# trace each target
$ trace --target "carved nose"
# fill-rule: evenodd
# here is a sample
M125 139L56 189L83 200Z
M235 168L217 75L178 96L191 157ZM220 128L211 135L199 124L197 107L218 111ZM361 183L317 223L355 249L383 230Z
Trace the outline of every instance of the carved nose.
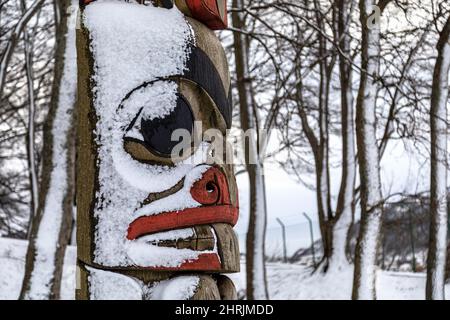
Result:
M190 192L193 198L198 202L204 205L221 205L230 204L230 200L228 187L226 177L224 173L220 170L214 167L212 167L202 174L201 179L195 182L191 188Z

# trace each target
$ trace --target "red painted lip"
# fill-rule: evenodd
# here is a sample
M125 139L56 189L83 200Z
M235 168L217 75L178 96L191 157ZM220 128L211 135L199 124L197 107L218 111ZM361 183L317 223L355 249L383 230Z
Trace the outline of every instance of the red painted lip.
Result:
M153 270L176 271L220 271L222 268L221 264L220 259L217 253L204 253L199 255L197 259L192 260L188 260L184 262L178 267L159 267L161 266L142 267L147 270Z
M224 205L222 206L211 206L186 209L182 211L178 211L168 212L152 216L147 216L139 217L130 224L128 230L127 239L132 240L136 239L144 235L182 228L191 227L198 225L217 223L227 223L232 225L236 224L238 217L238 209L228 205Z
M202 174L201 179L195 182L192 186L190 192L193 198L198 202L203 205L202 207L192 208L176 211L165 212L155 215L143 216L136 219L128 225L127 240L134 240L142 236L165 231L196 226L201 225L217 223L227 223L234 226L238 219L239 209L231 204L229 190L227 180L225 174L218 168L212 167Z

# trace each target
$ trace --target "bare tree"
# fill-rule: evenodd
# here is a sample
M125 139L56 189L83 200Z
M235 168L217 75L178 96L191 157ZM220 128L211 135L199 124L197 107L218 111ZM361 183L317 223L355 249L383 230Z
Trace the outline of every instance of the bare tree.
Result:
M349 29L354 2L345 0L337 0L337 12L335 17L337 25L336 39L338 44L339 52L339 66L341 101L341 120L342 142L342 172L340 188L334 221L333 239L331 244L333 252L330 256L330 262L331 266L337 265L339 267L346 266L347 262L346 258L347 234L352 222L356 171L355 131L354 122L354 103L352 83L352 66L348 59L352 57Z
M32 218L36 215L39 198L38 197L38 184L39 176L36 164L36 152L35 148L36 144L35 137L35 124L36 112L35 93L34 84L33 61L33 42L30 41L29 30L24 26L23 34L25 65L28 94L28 116L27 135L26 139L29 177L30 185L31 203L30 216L28 228L28 236L31 235ZM24 16L26 15L27 9L25 0L21 0L21 8Z
M289 2L277 2L276 7L287 16L295 19L297 25L294 37L286 40L292 47L292 60L295 82L289 84L293 94L289 94L288 100L292 100L293 110L284 113L278 125L284 128L283 145L289 151L288 162L282 165L289 171L294 171L300 181L304 181L304 176L310 173L304 168L309 166L309 158L305 151L305 145L312 151L315 180L313 188L316 193L317 209L322 240L323 256L318 269L326 273L330 267L340 269L347 266L346 247L348 230L352 222L354 190L356 171L354 125L354 105L352 79L354 54L351 45L351 38L352 13L354 9L354 1L317 1L312 2L304 1L300 4ZM335 208L332 203L330 168L332 167L330 137L337 132L342 136L342 148L340 160L343 169L341 175L340 188ZM337 94L341 95L340 106L337 106L332 97ZM339 61L339 69L336 73L336 61Z
M51 103L44 130L44 137L42 179L40 188L39 207L32 223L31 234L26 259L25 272L20 299L58 299L59 297L64 256L66 247L70 239L74 193L74 162L75 158L74 123L74 110L76 87L76 64L75 33L74 26L70 27L71 20L68 9L71 1L56 1L56 16L60 16L61 20L56 26L56 34L58 46L56 51L53 86Z
M441 33L437 47L438 53L434 73L431 100L430 118L431 136L431 202L430 211L431 215L429 249L428 253L427 266L426 298L430 300L443 300L445 296L444 283L445 285L445 269L447 249L448 216L447 209L447 155L447 145L448 141L447 128L447 109L449 89L450 53L450 16L445 24Z
M362 30L362 44L360 84L356 108L356 125L359 169L360 173L361 218L360 231L356 248L354 277L352 299L376 299L375 285L376 281L376 272L377 254L379 243L383 205L380 171L380 157L376 135L376 100L378 89L378 84L380 57L380 41L381 35L379 22L372 23L368 18L373 18L374 9L383 9L388 1L382 1L378 3L374 0L360 0L360 19Z
M0 179L4 188L3 199L7 204L0 213L0 232L7 235L23 237L27 234L25 230L29 220L34 211L32 201L37 192L37 181L39 170L42 126L43 116L47 111L51 81L53 43L49 40L53 35L53 22L48 15L50 5L47 3L34 6L38 2L28 1L27 5L33 3L33 7L24 8L22 1L5 1L1 3L0 46L0 59L2 64L4 80L0 94L0 158L3 164L0 169ZM32 163L30 160L30 148L34 149ZM9 209L16 207L15 212ZM34 13L30 16L30 9Z
M15 48L20 39L21 35L27 24L33 16L37 13L44 2L44 0L36 0L24 13L17 23L15 27L12 31L8 40L7 45L1 57L0 64L0 93L2 93L4 86L8 67Z
M250 191L249 225L247 234L246 251L247 298L251 300L256 299L268 299L265 260L265 238L267 214L265 185L263 164L260 158L257 143L254 137L250 137L244 141L245 145L244 149L246 169L249 177ZM241 128L245 131L251 128L256 128L258 120L250 74L248 56L249 50L248 46L249 40L243 33L235 31L234 34L234 49L236 69L237 85L239 95L240 115ZM233 27L238 30L242 30L245 24L239 12L236 11L232 13ZM245 8L242 0L233 0L233 8Z

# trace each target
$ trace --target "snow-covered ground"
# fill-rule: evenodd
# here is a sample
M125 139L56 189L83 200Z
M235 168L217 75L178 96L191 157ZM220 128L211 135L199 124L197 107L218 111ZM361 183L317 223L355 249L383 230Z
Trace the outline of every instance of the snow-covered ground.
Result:
M0 271L2 275L0 278L0 300L13 300L18 298L20 292L24 271L24 265L27 246L27 241L14 239L0 238ZM76 251L75 247L69 247L66 252L65 265L63 271L63 277L61 295L64 300L74 299L75 273L76 255Z
M311 275L311 269L304 265L296 264L268 263L267 265L270 299L294 299L317 300L324 299L337 300L350 299L353 273L352 268L323 276L319 274ZM26 241L0 238L0 269L2 276L0 280L0 300L11 299L17 299L20 291L24 268L24 259L26 251ZM404 273L379 271L377 283L377 294L379 299L396 300L420 300L425 298L425 273ZM75 271L76 252L75 247L69 247L65 259L65 265L63 276L62 299L74 299ZM243 291L245 287L245 267L243 263L241 273L230 276L234 281L239 291ZM450 297L450 283L446 287L446 297Z
M270 299L277 300L349 300L351 295L353 276L353 269L351 266L346 270L334 273L324 275L320 274L311 274L312 269L303 265L276 263L268 263L267 266ZM377 279L377 298L381 300L425 300L425 273L406 273L379 271ZM238 288L243 289L245 282L245 273L241 272L240 274L231 276ZM446 285L446 298L450 299L450 283Z

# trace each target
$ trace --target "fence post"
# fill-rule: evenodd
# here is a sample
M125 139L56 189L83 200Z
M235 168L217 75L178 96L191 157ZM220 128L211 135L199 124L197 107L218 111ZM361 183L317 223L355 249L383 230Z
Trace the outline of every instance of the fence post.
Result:
M309 223L310 234L311 242L311 249L313 258L313 262L314 268L316 265L315 252L314 243L314 239L313 230L312 221L310 217L304 212L303 213L303 214L308 221Z
M416 272L416 263L415 250L414 235L412 217L411 210L411 206L410 204L408 209L409 221L409 228L410 238L410 242L412 253L412 268L413 272Z
M286 239L286 235L285 226L283 222L278 218L276 218L277 222L281 225L282 230L283 246L283 260L285 264L287 261L287 254Z

